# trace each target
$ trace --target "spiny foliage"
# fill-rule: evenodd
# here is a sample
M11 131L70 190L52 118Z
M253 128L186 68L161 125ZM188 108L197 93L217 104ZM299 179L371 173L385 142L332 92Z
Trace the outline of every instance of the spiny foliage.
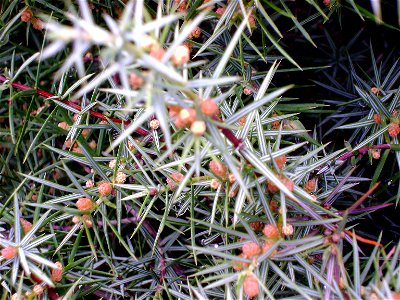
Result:
M46 297L50 299L83 299L92 295L106 299L175 299L293 298L318 299L399 297L398 247L385 249L378 239L361 237L351 223L391 203L368 206L363 205L378 187L377 181L385 162L383 158L367 190L357 189L358 183L371 181L356 171L355 163L363 154L384 152L385 159L399 144L389 121L398 125L398 65L378 68L372 51L373 77L362 76L348 57L350 85L316 83L350 101L343 103L342 97L319 103L298 101L286 93L293 92L294 85L274 85L277 74L305 70L280 41L288 21L300 38L315 47L315 40L304 27L311 22L323 22L340 15L341 8L383 22L379 8L374 4L372 13L351 1L307 1L306 7L314 15L301 21L295 15L295 4L285 1L97 1L60 4L36 0L22 5L17 1L5 1L1 7L1 45L2 57L0 110L3 127L0 132L1 188L1 282L4 294L15 299ZM340 129L354 130L348 145L355 144L353 149L336 149L321 141L316 130L309 132L302 122L302 115L325 113L326 104L342 106L330 119L343 118ZM333 75L323 65L309 68L321 71L330 79ZM360 243L374 245L368 256L360 249ZM341 113L359 117L357 122L342 126L349 119ZM335 206L350 194L352 202L346 206Z

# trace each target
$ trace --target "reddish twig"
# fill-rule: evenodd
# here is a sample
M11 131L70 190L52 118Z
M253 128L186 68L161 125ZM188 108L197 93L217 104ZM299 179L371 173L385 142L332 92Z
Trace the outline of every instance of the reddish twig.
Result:
M364 238L348 230L343 230L343 232L350 236L355 238L357 240L365 244L369 244L370 245L382 247L382 244L381 244L376 241Z
M43 90L34 88L24 85L20 83L12 82L11 85L14 88L20 90L35 90L36 94L46 98L52 98L65 104L79 111L83 110L79 105L67 100L63 100L53 94ZM105 120L109 119L115 123L121 123L127 126L132 122L126 121L116 118L110 117L112 118L108 118L103 114L92 110L88 110L90 115L99 119ZM135 132L143 136L149 136L150 132L142 128L137 128ZM6 82L8 79L0 74L0 82Z
M236 148L241 148L241 147L243 144L242 140L238 139L232 131L226 128L219 126L218 127L224 135L235 147ZM212 117L213 119L214 120L218 122L222 122L221 121L216 115Z
M358 155L362 155L366 154L369 150L374 149L391 149L391 145L389 144L378 144L380 145L375 145L371 147L363 147L357 150L347 152L338 158L337 160L345 161L345 160L349 159L354 156Z

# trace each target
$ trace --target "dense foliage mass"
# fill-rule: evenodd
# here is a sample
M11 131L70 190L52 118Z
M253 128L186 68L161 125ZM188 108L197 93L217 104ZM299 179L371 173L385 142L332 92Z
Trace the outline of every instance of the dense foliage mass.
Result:
M0 4L0 247L0 278L2 299L248 299L400 299L399 236L394 211L399 198L400 69L398 44L400 16L400 1L309 0L305 1L273 0L246 0L88 1L3 0Z

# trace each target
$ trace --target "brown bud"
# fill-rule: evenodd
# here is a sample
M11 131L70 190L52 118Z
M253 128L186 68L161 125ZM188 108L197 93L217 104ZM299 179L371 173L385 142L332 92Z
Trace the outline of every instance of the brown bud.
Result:
M287 160L286 156L284 155L282 155L280 156L275 159L275 163L276 163L279 169L282 169L285 164Z
M22 11L21 17L21 21L24 22L29 22L31 19L33 15L32 11L28 8L23 12Z
M254 275L252 274L248 275L247 275L243 283L243 289L245 294L250 298L256 297L258 295L259 291L259 285L258 281Z
M44 23L38 18L32 18L31 22L34 29L38 30L42 30L44 27Z
M262 250L260 246L257 243L253 242L248 242L243 245L242 250L243 254L250 258L258 255L261 254Z
M92 201L88 198L79 198L77 202L76 201L76 206L80 211L84 211L91 210L93 207L94 206Z
M212 160L209 164L209 168L211 172L217 176L224 178L226 178L228 174L228 170L226 166L221 162L214 160Z
M390 123L390 124L388 128L388 132L391 137L396 137L400 132L400 127L398 122L394 122Z
M263 233L267 238L272 239L276 239L280 237L280 234L277 226L273 224L268 224L264 227L263 232Z
M17 248L16 248L12 246L8 246L3 249L2 248L1 254L6 260L14 258L17 254L18 252Z
M99 190L99 194L102 196L106 196L110 194L112 190L112 187L110 183L108 182L103 182L103 183L99 185L98 190Z
M60 262L56 262L57 268L52 270L51 275L51 280L55 282L58 282L62 280L63 271L63 267L61 263Z
M203 100L200 106L201 106L201 111L204 115L209 116L213 116L217 114L218 114L219 111L218 106L214 100L209 98L204 100Z

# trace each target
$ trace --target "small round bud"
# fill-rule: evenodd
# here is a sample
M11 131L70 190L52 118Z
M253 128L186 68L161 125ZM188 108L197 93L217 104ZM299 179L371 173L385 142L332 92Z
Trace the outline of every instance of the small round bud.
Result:
M67 122L63 121L63 122L58 123L58 127L62 129L67 130L69 128L69 124L68 126Z
M271 211L275 212L278 211L279 207L279 203L277 201L273 200L271 200L269 204L269 206L271 210Z
M81 133L84 138L85 138L89 135L90 131L90 129L86 128L84 129L83 129Z
M280 156L275 159L275 163L276 163L279 169L282 169L283 167L286 163L287 159L285 155L282 155Z
M116 183L121 184L125 183L127 177L125 173L121 172L117 172L115 180Z
M202 113L207 116L213 116L217 114L218 114L219 110L218 106L214 100L209 98L207 99L206 99L200 104L200 108Z
M83 153L82 149L78 147L74 147L72 150L74 153L83 154Z
M38 195L34 194L31 196L31 200L33 201L37 201L38 197Z
M72 218L72 222L75 224L76 224L80 223L81 219L79 216L75 216Z
M8 246L4 248L3 248L1 252L1 254L4 258L4 259L8 260L13 258L17 255L18 251L17 248L16 248L12 246Z
M190 39L195 38L199 38L201 34L202 31L200 27L195 27L197 28L194 28L192 32L189 34L188 38Z
M23 218L20 218L20 220L21 226L25 234L26 234L32 229L33 225L32 223Z
M329 7L331 3L331 0L323 0L323 4L327 7Z
M216 10L216 14L221 15L223 15L225 11L225 8L224 7L220 7Z
M375 159L379 159L380 157L380 153L377 149L373 149L371 152L371 154L374 160Z
M205 133L206 129L206 123L204 121L198 120L199 121L194 121L191 125L190 129L193 134L197 136L201 136Z
M44 27L44 23L38 18L32 18L31 22L34 29L38 30L42 30Z
M280 234L278 229L276 225L272 224L268 224L264 227L263 232L263 233L267 238L272 239L276 239L280 237Z
M149 195L152 196L158 195L157 194L158 192L157 188L150 188L149 191Z
M246 276L246 277L243 283L243 289L245 294L250 298L256 297L258 295L259 291L259 285L258 281L254 275L253 274Z
M294 229L292 225L288 224L289 225L282 226L282 231L283 235L288 236L289 236L293 235Z
M380 90L378 90L380 89L376 87L372 87L370 91L372 91L370 92L376 95L378 94Z
M374 123L379 124L381 124L381 115L379 114L375 114L374 113L373 118Z
M336 233L334 233L331 238L332 240L332 242L336 243L340 241L341 239L341 238L340 234Z
M73 146L72 142L73 141L69 139L65 141L64 144L65 148L69 149Z
M154 119L150 121L149 125L151 129L156 130L159 128L160 124L159 120L155 119Z
M83 215L82 218L82 220L87 228L91 228L93 224L92 221L91 217L87 215Z
M391 137L396 137L400 132L400 127L398 122L394 122L390 123L390 124L388 128L388 132Z
M248 20L250 27L251 28L255 28L256 26L256 18L252 15L250 15L248 19Z
M240 117L239 121L238 121L241 126L243 126L246 122L247 116L245 116L241 118Z
M243 90L243 93L246 95L251 95L252 93L252 92L249 88L245 87Z
M108 165L110 169L114 169L116 165L116 160L114 159L110 161Z
M79 198L77 202L76 201L76 206L80 211L84 211L91 210L94 206L93 202L88 198Z
M183 181L184 177L184 175L178 172L175 172L170 175L171 177L174 181L179 183Z
M191 108L187 108L180 110L180 111L177 119L181 119L180 120L184 125L184 127L189 126L196 120L196 113L195 109Z
M179 12L183 13L187 11L187 0L174 0L174 5L176 6L176 10Z
M150 56L151 56L156 59L159 60L160 60L164 57L165 51L162 47L156 46L157 47L153 47L150 52Z
M63 267L61 263L60 262L56 262L57 268L52 270L51 275L51 280L55 282L58 282L62 280L63 271Z
M88 143L88 144L91 149L95 149L97 147L97 143L93 140L92 141Z
M167 183L171 190L173 190L177 187L176 183L179 183L183 181L184 177L184 175L178 172L175 172L169 175L173 179L168 178L166 179Z
M315 180L317 179L312 179L308 180L304 186L304 190L309 193L313 192L316 186L317 181Z
M272 129L279 129L280 127L280 121L278 120L276 121L274 121L271 123ZM273 114L272 112L272 117L277 117L278 115L274 112Z
M255 231L261 231L263 229L264 225L264 223L260 221L254 221L256 222L252 222L249 224L251 228Z
M189 48L185 45L181 45L177 47L171 57L171 60L174 65L182 65L188 62L190 58L190 52Z
M261 254L262 250L260 246L257 243L253 242L248 242L243 245L242 250L243 254L250 258L258 255Z
M28 8L23 12L22 11L21 17L21 21L24 22L29 22L31 19L33 15L32 11Z
M231 184L235 182L236 180L236 179L235 175L231 173L231 174L228 175L228 179Z
M43 294L44 289L43 288L42 286L37 284L37 286L36 284L33 288L33 293L36 295L41 296L39 295Z
M99 194L104 197L105 196L109 195L110 194L112 190L112 186L111 185L109 182L103 182L103 183L99 185L98 190L99 190Z
M223 163L216 160L212 160L209 164L209 168L211 172L217 176L224 178L226 178L228 174L228 170L226 166Z
M210 187L213 189L217 189L218 188L220 184L219 183L216 179L212 179L210 183Z
M143 78L139 76L134 73L131 73L129 76L129 82L132 88L135 90L139 89L144 83L144 82Z

